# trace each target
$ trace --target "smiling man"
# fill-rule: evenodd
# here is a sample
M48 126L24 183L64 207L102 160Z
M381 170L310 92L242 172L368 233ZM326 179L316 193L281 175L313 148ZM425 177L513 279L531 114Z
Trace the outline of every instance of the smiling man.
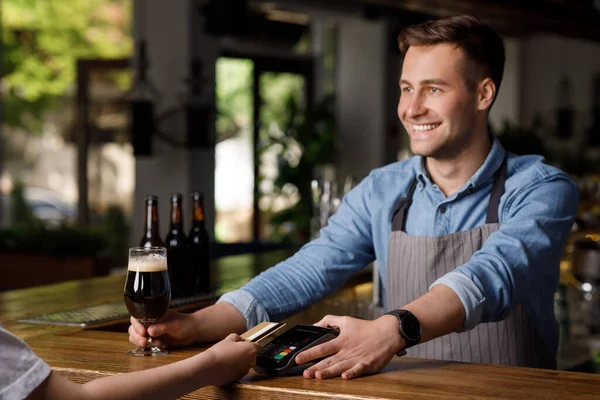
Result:
M170 313L164 321L148 329L150 334L166 346L218 339L230 331L240 332L265 320L281 320L333 292L356 271L378 259L388 313L372 322L343 316L327 316L316 324L340 327L338 338L297 355L298 364L329 356L303 372L305 377L322 379L340 376L347 379L379 371L398 353L414 357L555 369L559 332L553 310L553 296L558 283L559 263L578 205L578 190L572 179L537 156L519 156L506 152L488 128L488 117L502 80L505 56L502 40L491 28L472 16L459 16L407 27L398 39L404 60L400 81L401 95L397 113L408 133L414 157L374 170L344 198L342 205L318 238L304 246L296 255L261 274L239 290L224 295L216 305L189 315ZM131 341L144 345L144 327L132 319Z

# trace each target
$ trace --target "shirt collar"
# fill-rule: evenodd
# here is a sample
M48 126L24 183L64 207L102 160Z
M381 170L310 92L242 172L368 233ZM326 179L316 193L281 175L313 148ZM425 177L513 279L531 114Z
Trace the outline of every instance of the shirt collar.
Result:
M484 162L471 178L463 186L459 191L459 193L468 189L472 189L486 184L493 176L502 163L506 153L499 140L496 136L492 135L492 146ZM419 160L416 172L417 179L423 186L432 185L431 180L425 166L425 157L421 156L418 156Z

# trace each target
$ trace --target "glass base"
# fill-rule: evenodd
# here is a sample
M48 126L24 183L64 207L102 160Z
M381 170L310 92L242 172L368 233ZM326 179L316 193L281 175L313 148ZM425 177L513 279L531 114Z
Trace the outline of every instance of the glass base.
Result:
M161 356L168 355L168 351L166 350L161 349L155 346L149 346L145 347L139 347L136 349L127 351L127 354L131 356L143 357L146 356Z

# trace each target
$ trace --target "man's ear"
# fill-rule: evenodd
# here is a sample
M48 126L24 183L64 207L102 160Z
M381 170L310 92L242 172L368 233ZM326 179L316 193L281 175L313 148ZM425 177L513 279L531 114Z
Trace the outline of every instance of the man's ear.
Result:
M477 104L478 110L483 111L488 110L491 106L495 98L496 92L496 86L492 79L486 78L480 82L477 89Z

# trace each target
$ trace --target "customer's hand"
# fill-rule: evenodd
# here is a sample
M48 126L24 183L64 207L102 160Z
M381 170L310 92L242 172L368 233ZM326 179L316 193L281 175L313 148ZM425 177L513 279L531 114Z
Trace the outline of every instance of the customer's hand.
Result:
M303 374L305 378L325 379L340 376L344 379L350 379L365 375L376 373L387 365L396 352L403 346L404 342L398 332L398 322L395 316L384 315L376 320L368 321L349 317L327 316L315 324L322 327L337 327L341 330L338 337L330 341L314 347L297 355L295 360L299 364L303 364L312 360L330 356L306 369Z
M244 340L237 334L231 334L204 352L209 358L210 372L211 370L210 384L219 386L239 379L248 373L249 369L256 364L256 356L261 347L256 343L248 342Z
M189 345L197 341L196 334L196 326L193 315L180 313L172 311L168 311L159 321L148 328L148 332L152 338L153 344L161 348L183 346ZM131 324L128 330L130 342L140 346L146 346L148 342L146 338L146 330L139 320L132 317L130 319Z

